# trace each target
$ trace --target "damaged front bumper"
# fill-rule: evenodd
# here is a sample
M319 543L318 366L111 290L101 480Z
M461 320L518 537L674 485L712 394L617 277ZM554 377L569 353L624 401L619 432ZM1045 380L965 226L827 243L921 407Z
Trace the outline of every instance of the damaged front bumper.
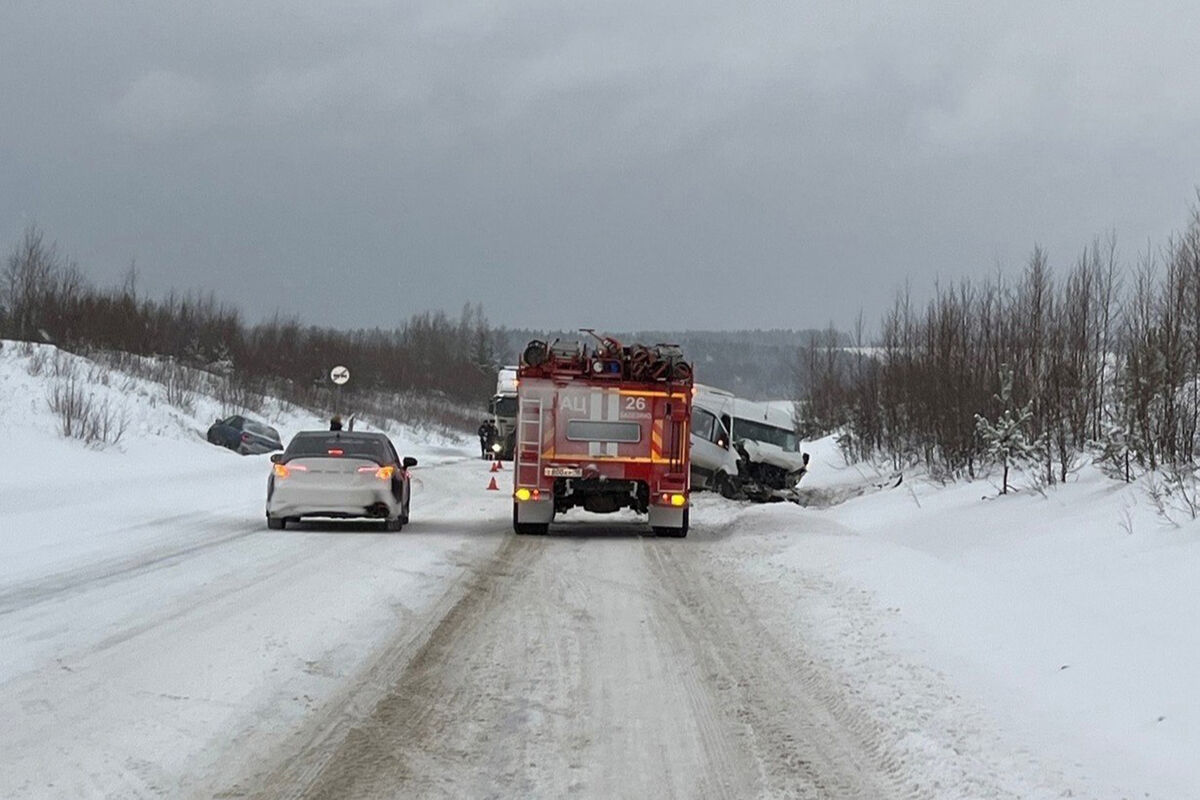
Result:
M738 475L734 486L744 498L758 502L786 501L797 502L799 498L796 490L799 482L807 473L807 467L810 459L809 454L784 451L779 447L751 441L740 441L734 444L738 454Z

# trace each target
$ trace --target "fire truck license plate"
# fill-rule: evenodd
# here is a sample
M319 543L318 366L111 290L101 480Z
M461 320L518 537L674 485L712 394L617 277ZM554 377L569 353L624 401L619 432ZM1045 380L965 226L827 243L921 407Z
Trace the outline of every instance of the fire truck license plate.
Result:
M543 474L547 477L582 477L582 472L581 468L571 467L546 467Z

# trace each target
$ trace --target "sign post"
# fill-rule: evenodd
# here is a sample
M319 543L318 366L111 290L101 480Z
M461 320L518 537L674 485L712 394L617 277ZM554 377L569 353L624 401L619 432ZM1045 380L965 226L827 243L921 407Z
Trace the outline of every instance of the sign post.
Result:
M340 414L341 387L349 381L350 377L350 373L349 368L339 365L332 368L330 372L330 379L335 385L335 414Z

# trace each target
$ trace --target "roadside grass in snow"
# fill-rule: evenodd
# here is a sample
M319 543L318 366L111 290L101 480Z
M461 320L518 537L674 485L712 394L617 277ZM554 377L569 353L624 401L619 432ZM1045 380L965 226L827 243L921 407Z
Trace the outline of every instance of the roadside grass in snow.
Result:
M115 400L108 392L97 395L92 386L110 386L111 373L99 365L82 362L56 349L42 347L30 352L26 368L31 377L36 377L45 373L49 380L45 391L46 401L57 422L59 435L79 440L88 445L100 447L117 444L125 434L130 421L129 411L125 403Z
M221 417L238 413L269 417L274 413L310 413L323 420L337 413L346 418L351 416L380 430L410 428L447 439L458 439L474 430L482 413L438 393L358 391L340 398L327 386L300 388L288 382L264 383L247 380L227 360L198 367L169 357L153 358L115 351L89 351L85 357L118 371L161 385L161 399L189 416L196 413L196 403L203 399L213 399L219 404Z
M89 391L80 376L73 374L54 379L47 393L47 400L59 423L59 431L62 436L81 440L90 445L104 446L118 443L128 427L129 417L127 408L122 404L114 404L106 397L99 399Z

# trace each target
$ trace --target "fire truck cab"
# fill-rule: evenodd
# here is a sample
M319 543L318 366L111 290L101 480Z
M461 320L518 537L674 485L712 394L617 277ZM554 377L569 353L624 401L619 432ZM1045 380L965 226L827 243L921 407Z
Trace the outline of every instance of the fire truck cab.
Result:
M656 535L683 537L688 531L690 478L689 437L693 370L676 345L628 346L588 331L596 340L592 346L573 341L531 341L524 350L518 369L513 521L517 534L544 534L555 515L575 507L598 513L611 513L627 507L646 516Z

